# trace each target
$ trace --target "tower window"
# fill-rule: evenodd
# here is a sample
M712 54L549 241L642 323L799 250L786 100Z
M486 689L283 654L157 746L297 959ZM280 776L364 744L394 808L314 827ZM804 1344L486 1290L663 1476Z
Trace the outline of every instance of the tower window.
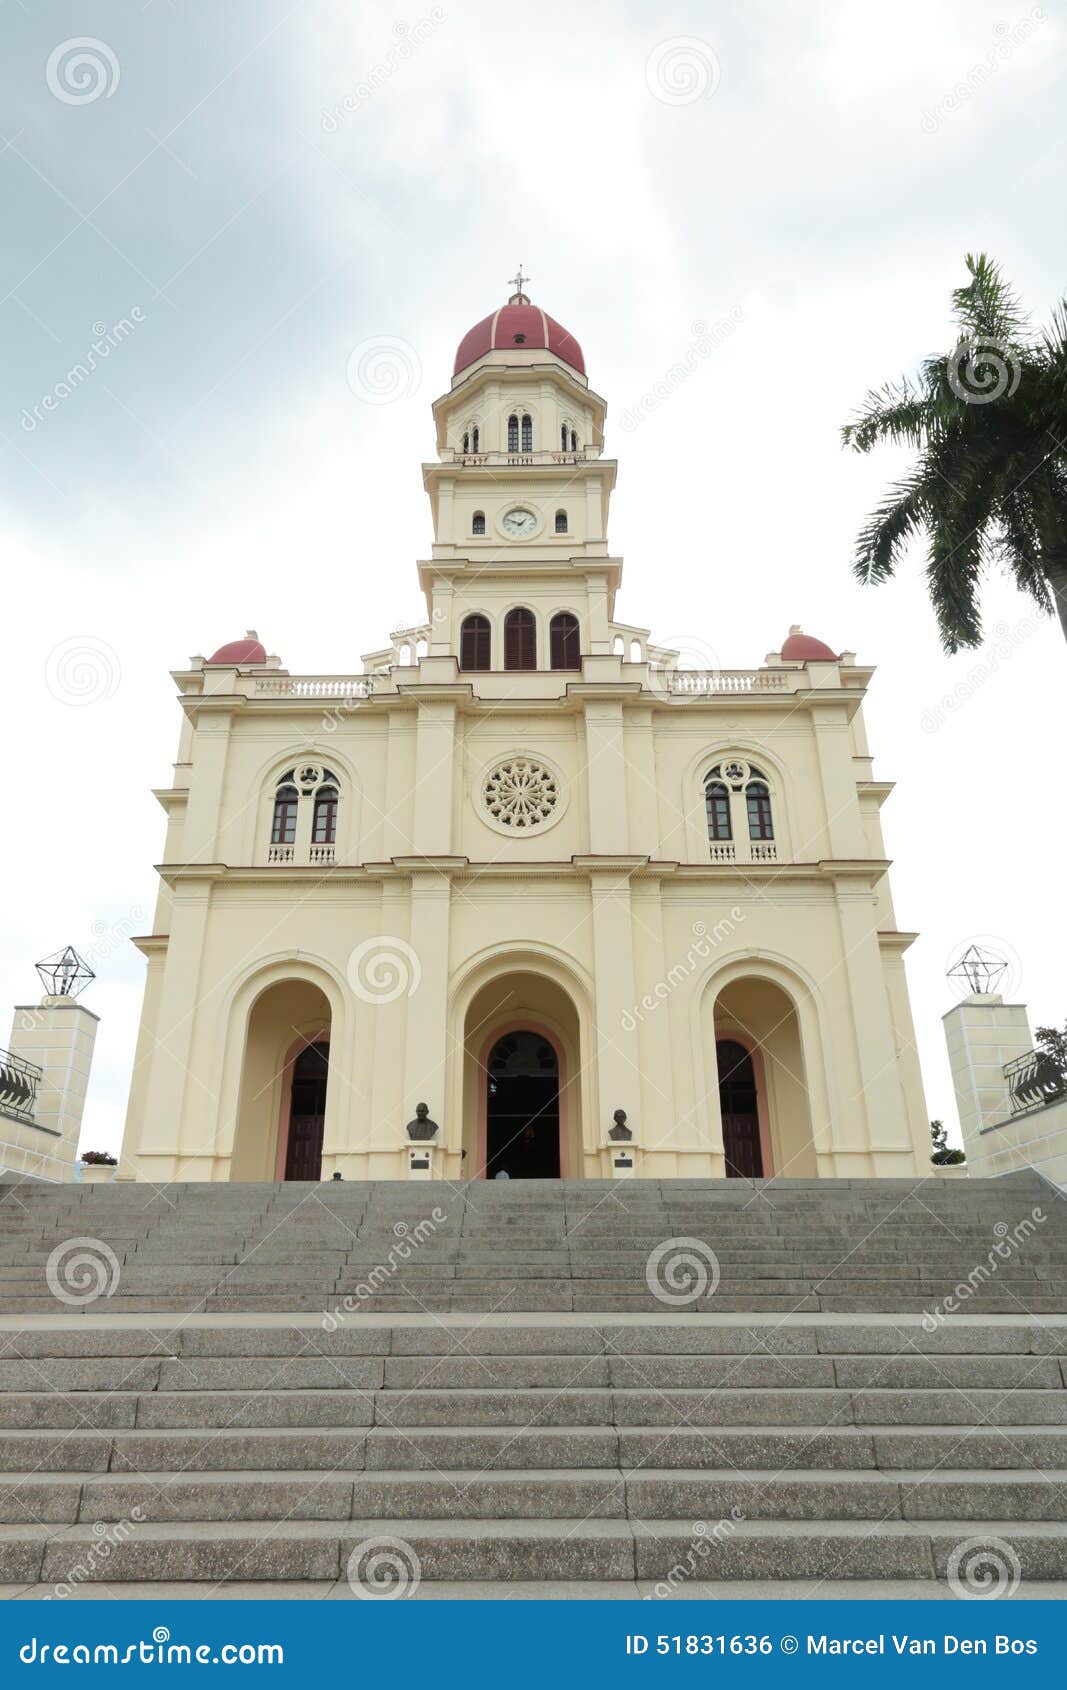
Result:
M774 832L769 787L760 779L749 780L745 793L750 841L774 840Z
M532 419L528 414L524 414L522 420L522 450L529 453L533 448L533 430Z
M470 449L470 436L468 432L465 432L462 437L462 450L463 454L467 454Z
M711 841L728 841L732 839L732 830L728 787L720 780L709 778L705 787L708 836Z
M563 451L567 451L568 436L568 432L565 424L561 426L561 448Z
M297 788L293 785L283 784L277 789L272 820L271 843L292 845L295 841L298 803L299 799Z
M477 454L480 449L480 429L476 424L472 431L472 451Z
M570 439L571 450L576 452L578 448L577 436L576 431L572 430L571 432Z
M555 516L555 532L558 534L566 534L568 531L568 519L566 510L562 509L556 511Z
M335 844L338 806L338 790L331 786L322 786L316 794L313 815L312 842L316 844Z
M488 618L481 614L473 614L466 617L461 624L460 645L460 670L471 672L485 672L491 669L491 628Z
M562 612L553 617L550 624L550 663L553 670L577 670L581 669L580 644L580 627L577 617L570 613Z
M480 511L476 511L473 515L472 522L472 533L477 536L484 536L486 531L486 521L484 512Z
M533 671L537 666L536 643L536 620L531 610L519 606L507 613L504 626L504 666L506 670Z
M519 421L517 415L513 414L508 417L507 428L507 450L513 452L519 450Z

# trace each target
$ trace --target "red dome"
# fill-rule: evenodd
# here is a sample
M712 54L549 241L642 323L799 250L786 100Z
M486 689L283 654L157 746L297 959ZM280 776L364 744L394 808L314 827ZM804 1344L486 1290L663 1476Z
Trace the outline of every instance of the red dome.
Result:
M219 648L211 658L207 660L208 665L241 666L266 663L267 653L254 630L249 630L244 639L231 642Z
M780 655L783 660L789 662L828 661L838 661L838 654L831 650L826 644L814 637L803 633L799 627L794 625L782 647Z
M493 350L510 350L520 346L550 351L584 376L585 366L581 348L573 336L539 307L532 304L524 294L516 294L509 302L479 322L465 335L458 348L454 368L454 375Z

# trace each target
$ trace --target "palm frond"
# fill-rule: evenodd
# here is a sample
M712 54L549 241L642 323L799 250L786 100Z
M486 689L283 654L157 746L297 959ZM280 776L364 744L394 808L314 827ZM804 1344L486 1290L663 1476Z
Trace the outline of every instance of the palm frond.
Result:
M854 572L862 584L869 584L891 577L907 543L921 532L925 524L926 510L921 483L914 480L896 485L891 494L873 514L859 535L853 565Z
M952 297L953 308L964 338L997 342L1005 346L1015 346L1024 340L1028 332L1028 320L1015 295L1003 278L999 265L984 253L966 255L965 262L972 279L965 287L954 289Z

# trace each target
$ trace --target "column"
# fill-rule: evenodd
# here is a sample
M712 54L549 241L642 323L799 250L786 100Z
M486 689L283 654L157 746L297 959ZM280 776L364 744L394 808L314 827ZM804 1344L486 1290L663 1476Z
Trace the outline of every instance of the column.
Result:
M405 1105L402 1126L414 1116L416 1103L424 1100L442 1129L437 1142L459 1152L463 1122L445 1119L447 1103L446 1077L449 1039L448 1016L451 880L444 872L415 871L412 879L410 941L420 974L418 989L408 999L404 1067L401 1089Z
M456 707L454 698L420 701L418 708L415 778L414 835L411 848L415 854L426 856L449 855L451 851L455 725Z
M599 699L587 696L584 701L587 769L586 773L589 814L589 847L593 855L623 856L628 852L627 775L623 738L623 710L621 698Z
M823 854L838 859L852 860L866 858L868 854L861 817L852 756L851 737L843 699L840 705L835 702L814 705L811 712L823 794L827 835L827 848Z
M219 817L232 718L228 712L212 713L198 715L195 746L192 756L192 777L182 837L184 862L205 864L217 861Z
M637 1026L632 1010L636 1000L634 972L632 918L628 869L590 868L590 884L592 904L598 1091L597 1142L601 1141L615 1109L622 1107L641 1124L642 1085ZM642 1130L642 1140L648 1143L648 1135Z

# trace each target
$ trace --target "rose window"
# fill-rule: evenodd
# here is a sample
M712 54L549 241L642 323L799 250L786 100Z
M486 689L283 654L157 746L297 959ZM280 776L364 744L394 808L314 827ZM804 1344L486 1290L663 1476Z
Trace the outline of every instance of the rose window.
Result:
M516 756L496 766L484 780L483 800L490 817L498 826L517 832L534 829L548 820L556 809L560 796L559 781L555 774L542 764L528 757Z

